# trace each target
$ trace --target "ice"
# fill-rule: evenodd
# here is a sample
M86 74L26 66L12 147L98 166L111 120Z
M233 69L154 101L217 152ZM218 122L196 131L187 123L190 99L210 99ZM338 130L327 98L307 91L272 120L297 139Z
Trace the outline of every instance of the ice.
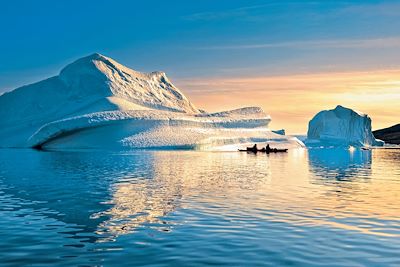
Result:
M235 150L248 144L270 142L279 147L298 147L304 145L297 138L274 133L267 128L272 118L259 107L248 107L215 113L210 113L196 108L179 89L175 87L163 72L142 73L130 69L100 54L94 54L76 61L61 70L59 75L40 82L22 87L0 96L0 147L36 147L52 149L95 148L127 149L138 148L180 148L210 150Z
M357 147L368 146L382 146L385 142L375 139L372 133L371 128L371 120L369 116L360 112L338 105L334 110L325 110L318 113L309 123L306 144L309 146L327 146L331 145L338 146L353 146Z
M282 129L278 130L273 130L271 131L277 134L284 135L286 134L285 129Z
M297 138L279 135L270 131L267 127L270 120L269 116L264 118L258 117L253 118L249 117L218 117L212 116L200 117L187 114L154 110L134 110L130 111L114 111L93 113L52 122L45 125L31 136L28 143L29 147L42 146L48 149L86 148L116 148L121 149L128 148L174 148L208 150L235 150L253 143L263 144L268 142L278 147L299 147L304 145Z

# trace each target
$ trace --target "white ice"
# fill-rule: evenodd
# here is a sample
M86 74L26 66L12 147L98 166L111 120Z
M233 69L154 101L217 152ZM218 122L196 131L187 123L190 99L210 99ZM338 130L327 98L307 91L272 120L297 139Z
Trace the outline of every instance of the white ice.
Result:
M334 110L325 110L318 113L309 123L306 144L309 146L327 146L331 145L338 146L353 146L357 147L370 146L382 146L385 142L375 139L372 133L371 128L371 120L369 116L360 112L338 105Z
M262 144L268 142L278 147L298 147L304 144L296 138L272 132L268 128L271 118L258 107L251 107L215 113L207 113L196 108L179 89L175 87L163 72L141 73L130 69L100 54L95 54L78 60L63 69L59 75L40 82L22 87L0 96L0 147L42 147L52 149L98 148L182 148L208 150L232 150L254 143Z

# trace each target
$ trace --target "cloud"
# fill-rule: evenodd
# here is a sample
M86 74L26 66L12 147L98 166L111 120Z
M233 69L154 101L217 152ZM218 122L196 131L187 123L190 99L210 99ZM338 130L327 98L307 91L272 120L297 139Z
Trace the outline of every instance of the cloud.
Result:
M385 48L400 47L400 37L386 37L382 38L362 39L350 39L328 40L301 40L271 43L237 44L239 45L224 45L208 46L198 47L195 49L206 50L226 50L261 49L276 48L299 49L352 49L361 48L359 49L381 48Z
M345 1L338 1L333 5L326 5L326 1L318 1L279 1L271 2L266 4L252 5L229 9L217 11L200 12L189 15L183 17L183 19L191 21L213 21L226 19L239 18L244 19L248 18L267 17L274 15L277 15L282 18L282 14L291 14L291 16L296 15L294 11L297 7L311 13L315 16L332 16L336 17L349 16L400 16L400 3L353 3ZM275 14L270 10L276 11L275 8L279 8L280 14ZM312 7L320 8L324 7L323 11L318 9L313 10Z
M270 3L254 5L244 6L236 8L228 9L217 11L200 12L181 17L185 20L192 21L214 21L234 18L234 19L257 20L257 18L271 17L275 13L276 9L289 10L289 7L298 6L307 7L319 4L317 1L310 1L306 2L302 1L279 1L271 2ZM282 16L278 15L280 17Z
M199 90L203 90L212 92L218 90L234 92L236 90L243 91L243 87L248 86L246 90L255 91L260 91L267 90L271 91L294 90L299 91L303 90L310 91L314 90L321 91L323 88L332 90L336 92L340 91L359 90L363 91L389 88L397 90L400 86L400 69L390 69L388 70L362 71L340 72L330 72L306 74L279 75L273 76L243 77L238 76L217 78L188 78L179 80L179 83L185 87L195 92ZM400 91L398 93L400 97Z
M373 3L370 4L352 5L344 7L338 11L338 15L353 15L355 14L359 16L396 16L396 17L400 16L400 3L376 3L372 4Z
M247 6L231 9L220 11L201 12L192 14L187 16L184 16L183 19L191 21L211 21L229 18L236 17L245 16L250 15L251 10L256 10L260 8L264 8L265 7L273 5L271 4L265 4L263 5L255 5Z

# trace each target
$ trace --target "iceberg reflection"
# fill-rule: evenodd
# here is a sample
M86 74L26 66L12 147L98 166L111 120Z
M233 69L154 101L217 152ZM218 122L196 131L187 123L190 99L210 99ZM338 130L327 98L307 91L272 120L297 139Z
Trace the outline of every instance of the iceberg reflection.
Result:
M112 207L113 203L108 203L108 199L113 199L113 194L120 195L119 191L113 192L112 188L121 181L125 179L139 180L134 186L142 190L146 180L152 180L154 172L152 162L154 158L152 153L145 153L137 157L137 155L123 156L97 152L93 153L85 152L81 153L71 152L40 152L33 150L2 150L0 154L0 183L2 193L6 195L10 203L11 210L24 212L20 216L33 212L47 218L52 218L63 223L75 226L64 233L75 239L81 233L96 233L103 221L108 220L107 216L94 216ZM100 235L90 235L88 242L94 242L104 237ZM149 194L144 190L143 195ZM136 201L137 206L141 203ZM143 181L142 177L147 177Z
M357 149L351 150L343 148L326 148L322 149L316 148L312 148L308 150L308 154L310 169L314 174L317 177L321 178L320 182L325 182L330 180L341 181L350 181L354 179L368 179L371 171L371 167L372 159L370 150L363 150Z
M246 174L247 155L232 153L217 153L187 152L181 151L180 153L164 151L154 153L151 179L146 178L134 179L124 178L112 185L110 201L106 203L112 205L109 209L93 215L93 218L104 216L108 219L103 221L99 225L97 233L102 235L107 234L112 237L133 232L144 225L149 226L158 231L170 231L176 223L170 219L175 217L170 214L180 208L184 208L182 203L186 203L190 200L201 199L201 201L207 201L208 196L220 195L222 198L235 197L241 189L257 189L269 176L268 161L266 157L257 164L266 166L264 171L252 177ZM240 158L246 159L239 164L243 164L242 172L233 177L226 177L225 173L232 167L224 166L223 162L230 161L237 162ZM249 155L251 161L257 158L253 155ZM162 218L169 214L168 222ZM182 162L182 153L186 159ZM211 170L214 175L209 175ZM236 180L240 176L240 181Z
M186 202L205 201L219 195L222 199L229 198L235 199L242 190L255 190L262 187L269 178L271 172L267 155L260 157L235 153L171 152L167 151L151 152L118 152L114 153L88 152L40 152L32 150L4 150L0 155L0 188L9 200L15 199L15 203L11 204L13 210L38 214L75 227L64 233L76 239L84 233L91 233L90 236L84 235L83 239L92 242L112 240L119 235L134 232L141 227L148 227L158 231L170 231L175 223L171 215L167 221L162 218L182 207L181 201L184 197ZM257 171L248 176L248 166L253 166ZM28 205L31 210L25 210ZM230 177L225 174L231 172Z

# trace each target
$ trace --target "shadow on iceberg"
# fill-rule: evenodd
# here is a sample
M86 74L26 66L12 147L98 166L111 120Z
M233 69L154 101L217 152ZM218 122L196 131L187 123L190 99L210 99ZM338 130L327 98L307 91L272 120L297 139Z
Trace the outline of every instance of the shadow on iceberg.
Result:
M310 170L316 178L315 183L328 183L334 181L351 181L363 179L368 179L371 172L371 168L372 158L370 150L361 150L359 149L351 150L343 148L327 148L323 149L317 148L310 148L308 151L308 155Z

